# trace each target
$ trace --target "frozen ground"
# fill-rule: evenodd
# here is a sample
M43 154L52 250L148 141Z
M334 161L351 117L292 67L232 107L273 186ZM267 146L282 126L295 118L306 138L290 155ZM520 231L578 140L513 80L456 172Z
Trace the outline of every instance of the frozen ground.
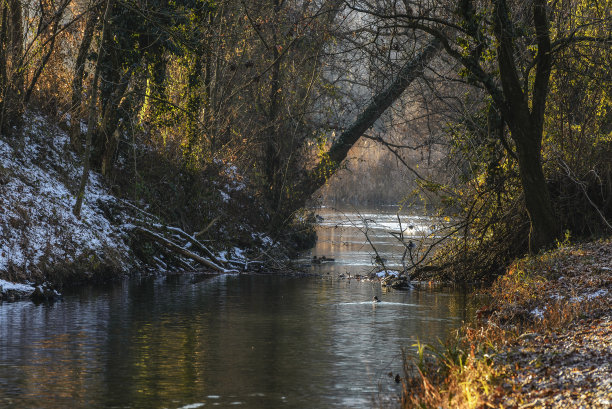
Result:
M28 114L23 137L10 140L0 139L0 278L23 281L40 279L43 271L48 271L52 266L71 265L80 260L86 265L107 262L111 258L118 268L127 269L127 235L121 222L111 223L105 210L114 199L103 185L101 175L91 172L81 213L81 219L77 219L72 212L82 167L78 166L79 162L67 147L70 138L60 129L51 125L40 115Z
M48 281L54 286L76 280L82 281L102 275L106 278L127 273L137 268L148 267L159 272L181 269L195 270L216 265L202 262L203 258L222 263L217 272L224 272L255 265L246 258L245 250L231 245L231 239L224 240L229 247L223 252L220 245L216 255L195 237L175 227L167 226L155 216L146 212L146 205L142 208L113 196L105 185L102 175L94 171L90 172L80 217L73 215L73 209L82 172L81 160L70 150L68 134L39 114L28 113L22 135L12 139L0 138L0 299L15 299L31 293L35 285ZM232 200L231 195L244 189L244 184L233 166L228 166L230 174L225 182L216 187L225 201ZM138 259L130 248L131 243L143 244L142 230L154 229L153 239L157 246L150 258ZM266 246L270 246L268 237L260 233L251 234ZM175 247L168 247L169 240ZM26 283L22 287L14 283ZM176 251L179 246L185 251Z

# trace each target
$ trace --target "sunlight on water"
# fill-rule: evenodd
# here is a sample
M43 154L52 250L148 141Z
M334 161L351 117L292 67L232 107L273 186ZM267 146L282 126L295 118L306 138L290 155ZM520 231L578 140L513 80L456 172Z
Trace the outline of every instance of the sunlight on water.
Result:
M376 264L376 253L373 249L373 245L387 268L396 269L403 269L402 258L406 249L405 243L412 240L418 246L414 251L415 258L422 249L420 242L426 237L436 237L435 223L427 216L400 214L399 219L395 207L388 207L382 210L370 211L359 211L352 209L342 211L330 208L316 209L318 223L317 230L318 239L315 248L303 254L298 263L303 267L315 273L336 275L341 274L364 275L382 267ZM400 242L400 237L404 238L404 243ZM403 260L409 264L409 258Z
M467 298L460 293L417 291L383 293L377 284L324 279L269 276L227 276L223 277L190 277L134 281L103 290L91 290L68 296L58 304L37 306L28 302L0 304L0 408L86 408L90 407L155 408L189 408L199 404L256 408L286 407L295 408L370 408L374 400L399 394L399 386L386 374L402 372L401 348L413 345L417 340L435 342L467 316ZM375 294L383 301L375 304L370 301Z
M435 343L474 311L471 301L463 292L415 290L399 291L382 289L379 283L338 279L332 272L357 272L372 269L371 253L352 228L330 226L342 216L325 215L323 223L330 235L323 234L316 248L305 259L318 255L337 259L317 267L324 277L301 278L288 276L262 275L180 276L127 281L104 289L86 289L55 304L38 306L28 302L0 303L0 408L177 408L188 409L201 407L296 408L368 408L398 396L401 387L388 375L402 372L402 349L411 350L416 341ZM382 243L381 252L391 259L396 249L384 232L394 221L387 215L387 219L372 237L376 243ZM427 224L416 217L405 222ZM382 302L371 302L376 295Z

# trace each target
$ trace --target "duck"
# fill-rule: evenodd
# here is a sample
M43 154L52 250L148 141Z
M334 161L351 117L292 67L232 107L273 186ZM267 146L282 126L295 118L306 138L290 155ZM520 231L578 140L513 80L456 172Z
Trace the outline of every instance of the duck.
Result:
M374 296L373 298L373 302L376 303L378 303L382 301L380 300L379 300L377 296Z
M378 264L382 264L387 262L387 260L386 258L382 258L378 255L377 254L374 258L375 263Z

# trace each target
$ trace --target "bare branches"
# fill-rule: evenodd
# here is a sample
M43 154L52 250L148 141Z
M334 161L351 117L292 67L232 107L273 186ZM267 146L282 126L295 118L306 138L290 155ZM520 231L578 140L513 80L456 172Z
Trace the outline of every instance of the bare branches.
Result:
M587 187L586 183L578 179L578 178L574 173L569 166L564 160L557 156L557 161L562 168L566 173L568 178L576 185L580 188L588 202L593 208L599 216L604 224L608 229L612 230L612 224L610 224L601 210L591 198L587 191L586 187Z
M135 229L140 232L171 250L177 253L196 261L201 264L216 271L221 272L227 272L227 270L211 261L200 256L188 250L165 238L145 228L137 226Z

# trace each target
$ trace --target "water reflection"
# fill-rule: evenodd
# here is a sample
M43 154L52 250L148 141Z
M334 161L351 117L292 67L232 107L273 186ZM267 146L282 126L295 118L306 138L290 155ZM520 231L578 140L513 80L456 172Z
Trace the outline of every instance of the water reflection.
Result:
M132 281L101 290L90 289L67 297L63 302L48 306L18 303L0 305L0 407L18 408L43 407L48 408L85 407L175 408L199 404L225 406L232 404L252 408L372 407L372 400L398 393L398 387L386 374L401 372L400 350L417 340L434 341L445 334L468 314L467 299L460 293L418 291L382 293L379 285L330 279L229 275L196 280L191 277ZM375 307L368 301L376 294L383 302Z
M397 213L396 207L389 207L385 209L359 211L355 209L341 210L329 208L317 209L318 220L317 233L318 238L315 248L304 254L299 261L303 267L309 267L313 272L336 275L348 272L352 275L370 273L376 266L376 254L372 248L373 245L387 268L396 269L402 269L402 257L406 248L404 244L399 240L401 234L405 242L412 240L417 244L425 237L431 238L436 237L436 231L431 219L425 216ZM415 259L418 259L417 254L420 248L415 248L414 253ZM321 260L322 256L333 261ZM409 264L409 257L405 262Z

